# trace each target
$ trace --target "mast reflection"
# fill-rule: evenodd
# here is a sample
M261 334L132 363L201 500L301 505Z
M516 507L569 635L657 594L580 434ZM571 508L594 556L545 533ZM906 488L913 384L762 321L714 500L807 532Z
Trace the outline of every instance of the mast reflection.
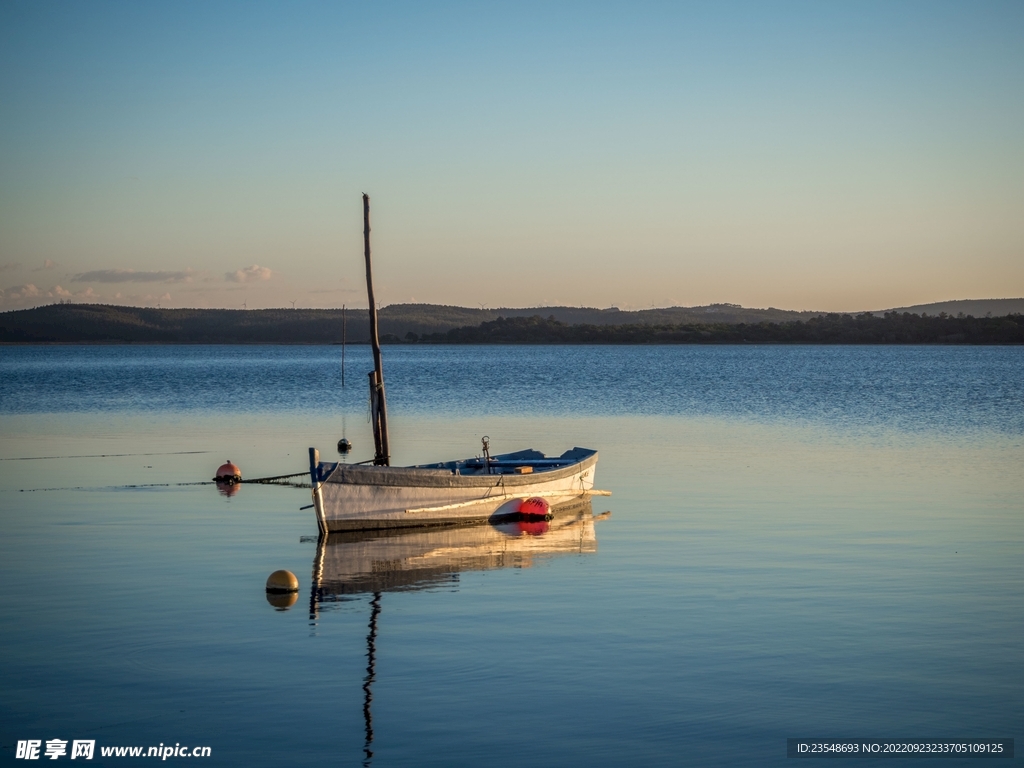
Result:
M371 709L372 697L372 684L375 679L377 620L381 610L380 602L382 593L376 592L371 602L371 614L369 624L369 633L367 639L367 673L363 683L364 699L363 709L365 728L364 755L364 766L369 766L373 756L371 748L373 740L372 713Z

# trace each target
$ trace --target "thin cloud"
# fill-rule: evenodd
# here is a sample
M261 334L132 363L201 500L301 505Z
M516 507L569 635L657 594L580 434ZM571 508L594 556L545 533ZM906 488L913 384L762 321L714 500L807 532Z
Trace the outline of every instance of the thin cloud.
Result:
M5 294L5 298L11 299L34 298L44 294L38 287L33 284L26 285L16 286L6 289Z
M72 298L83 299L96 299L101 297L91 287L75 292L65 289L61 285L57 285L45 292L45 297L64 299Z
M139 302L165 302L170 301L172 297L168 292L158 296L151 294L137 294L125 295L120 292L116 292L112 298L116 301Z
M45 259L43 266L31 271L36 272L46 271L54 269L59 265L54 260L50 259Z
M180 271L138 271L131 269L109 269L105 270L96 270L77 274L72 277L72 281L77 282L120 283L133 282L162 282L167 283L190 282L194 274L192 270Z
M0 304L17 308L40 305L48 299L66 302L73 300L95 301L103 298L90 287L83 290L74 292L64 288L60 285L56 285L49 289L42 289L34 284L26 284L0 290Z
M6 264L0 265L0 272L3 272L17 269L21 267L21 263L8 263Z
M273 273L269 268L263 267L255 264L243 269L232 272L225 273L225 279L230 282L244 283L246 282L270 279Z

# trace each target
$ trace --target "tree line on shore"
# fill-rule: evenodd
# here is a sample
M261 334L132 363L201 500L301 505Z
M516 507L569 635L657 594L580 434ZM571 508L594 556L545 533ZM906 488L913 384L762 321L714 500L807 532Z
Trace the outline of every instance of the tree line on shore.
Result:
M880 317L869 312L857 315L829 314L800 321L726 324L720 323L657 325L566 325L552 317L544 318L540 316L501 318L474 326L421 336L411 333L403 340L408 343L455 344L732 344L755 343L800 344L1024 344L1024 314L995 317L950 316L943 313L937 316L890 312ZM387 341L398 342L396 337Z

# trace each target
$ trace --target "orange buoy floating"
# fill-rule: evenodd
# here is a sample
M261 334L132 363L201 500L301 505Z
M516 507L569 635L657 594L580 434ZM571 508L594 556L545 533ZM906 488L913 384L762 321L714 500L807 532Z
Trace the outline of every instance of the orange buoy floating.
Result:
M228 460L219 467L213 480L214 480L220 493L225 496L230 497L236 494L240 488L241 478L241 472L240 468Z
M241 482L241 472L240 468L228 460L219 467L214 478L214 482L231 484Z
M550 505L545 499L538 497L531 497L521 501L519 505L518 513L525 517L548 517L550 513Z

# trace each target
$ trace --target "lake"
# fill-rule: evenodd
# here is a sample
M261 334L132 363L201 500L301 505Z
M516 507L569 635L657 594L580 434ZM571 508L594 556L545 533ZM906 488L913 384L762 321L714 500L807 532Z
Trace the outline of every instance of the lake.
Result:
M0 626L0 756L13 764L18 740L95 740L95 765L134 762L99 755L102 746L209 745L208 764L270 766L310 764L452 766L786 765L786 738L960 741L1018 737L1024 705L1024 347L456 347L384 347L393 464L407 464L477 456L484 434L497 454L531 447L555 455L576 445L600 450L596 485L613 496L595 498L580 527L545 531L481 529L443 540L367 537L319 543L308 488L247 484L228 497L207 482L226 458L251 478L305 472L311 445L332 461L340 436L354 442L353 463L373 456L367 405L368 347L348 347L343 388L339 346L7 346L0 353L0 565L5 608ZM301 591L291 607L269 605L263 584L277 568L297 574Z

